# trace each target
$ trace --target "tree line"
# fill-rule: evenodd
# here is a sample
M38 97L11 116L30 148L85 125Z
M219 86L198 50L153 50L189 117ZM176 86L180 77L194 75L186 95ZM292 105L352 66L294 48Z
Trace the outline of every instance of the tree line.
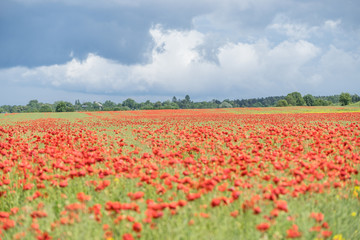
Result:
M208 101L199 101L201 102L192 101L189 95L186 95L184 99L178 99L174 96L171 100L151 102L150 100L138 103L133 99L129 98L120 103L116 103L112 101L108 100L102 103L97 101L89 102L81 102L77 99L74 104L66 101L57 101L52 104L46 103L42 103L37 100L30 100L27 105L6 105L0 106L0 112L18 113L23 112L63 112L86 111L115 111L138 110L165 109L198 109L221 108L255 107L275 107L298 106L318 106L341 105L346 105L360 101L360 97L356 94L342 93L340 95L324 96L313 96L309 94L303 96L298 92L292 92L285 96L274 96L262 98L240 99L231 100L227 99L222 101L215 99Z

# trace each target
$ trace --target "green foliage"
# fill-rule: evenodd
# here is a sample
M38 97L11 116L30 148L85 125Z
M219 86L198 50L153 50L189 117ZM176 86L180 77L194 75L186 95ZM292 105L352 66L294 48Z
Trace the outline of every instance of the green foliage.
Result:
M1 112L11 112L11 110L12 106L8 105L4 105L0 107L4 110Z
M312 94L308 94L303 97L303 98L307 106L315 106L315 100L314 96L310 95Z
M235 100L226 99L222 101L215 99L208 101L195 102L191 100L190 96L187 94L183 100L174 96L171 100L152 102L149 100L139 103L133 99L129 98L121 103L116 103L108 100L103 103L94 101L95 102L85 102L81 103L80 100L76 100L74 106L69 102L60 101L53 104L46 103L42 103L37 100L30 100L28 104L24 106L18 105L6 105L0 106L3 112L15 113L26 112L47 112L56 111L60 112L83 111L116 111L139 110L162 109L200 109L223 108L233 108L246 107L267 107L300 106L316 106L343 105L360 101L360 96L356 94L352 95L348 94L342 94L342 101L340 104L340 95L324 96L315 96L308 94L302 97L299 92L293 92L285 96L274 96L262 98L241 99L233 99ZM344 101L344 96L346 96Z
M340 103L342 106L349 105L351 102L352 98L350 94L348 93L344 93L344 92L340 94L340 98L339 99Z
M15 105L11 107L9 112L14 113L26 112L26 106L23 106Z
M288 102L284 99L280 100L279 100L276 105L276 107L285 107L289 105Z
M181 100L178 101L178 106L182 109L187 109L194 108L194 105L192 101L191 100L189 95L187 95L186 94L185 99Z
M356 94L355 94L353 95L352 96L352 102L355 103L360 101L360 96Z
M289 105L294 106L304 106L306 104L303 98L299 92L293 92L289 94L285 97L285 99L288 103Z
M50 105L42 105L39 110L39 112L52 112L52 109Z
M360 105L360 101L358 101L358 102L350 104L349 103L350 106L359 107Z
M292 95L288 94L285 98L285 99L288 104L288 105L292 106L296 106L296 101L294 97Z
M116 107L116 103L113 102L109 100L108 100L106 101L105 101L102 105L105 111L105 109L114 109Z
M38 100L30 100L28 104L26 105L27 109L26 111L29 112L38 112L40 108L40 102L39 104Z
M219 106L219 108L232 108L233 107L229 102L225 101L223 101Z
M260 103L262 102L258 102L254 104L253 107L259 108L260 107L265 107Z
M65 102L59 102L56 107L56 109L55 107L56 112L66 112L66 106Z
M136 109L138 105L138 103L134 100L130 98L126 99L124 102L123 100L122 106L127 107L131 109Z
M168 100L163 102L161 107L159 108L164 109L179 109L179 107L177 103L175 102L171 102Z
M314 106L327 106L331 105L331 102L323 99L315 99Z
M74 112L75 110L73 106L70 102L60 101L56 104L55 111L58 112Z
M94 111L93 106L94 105L90 102L85 102L81 105L81 109L87 111Z
M259 103L260 103L262 107L270 107L275 106L278 101L285 98L283 97L285 96L276 96L274 97L259 98L245 99L239 100L239 99L231 101L231 103L233 106L234 107L259 107ZM218 104L221 104L221 102L217 100L214 100L212 101Z

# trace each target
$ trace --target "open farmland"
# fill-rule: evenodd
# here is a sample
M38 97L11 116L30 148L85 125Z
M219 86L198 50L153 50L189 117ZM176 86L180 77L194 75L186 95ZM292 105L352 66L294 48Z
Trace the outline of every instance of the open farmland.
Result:
M360 107L296 107L290 108L275 108L212 110L167 110L117 112L0 114L0 238L5 239L263 239L360 239L360 140Z

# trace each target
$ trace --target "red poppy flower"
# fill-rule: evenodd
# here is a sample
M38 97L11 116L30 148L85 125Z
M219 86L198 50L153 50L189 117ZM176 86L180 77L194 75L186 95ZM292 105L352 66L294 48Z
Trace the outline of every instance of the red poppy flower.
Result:
M261 223L256 226L256 229L262 232L263 232L267 231L270 227L270 224L266 222L265 223Z
M133 227L132 225L132 229L136 232L141 232L142 230L142 225L138 222L134 222Z
M292 224L292 227L286 231L287 235L286 237L289 238L297 238L301 237L301 233L298 230L298 226L294 224L293 226Z

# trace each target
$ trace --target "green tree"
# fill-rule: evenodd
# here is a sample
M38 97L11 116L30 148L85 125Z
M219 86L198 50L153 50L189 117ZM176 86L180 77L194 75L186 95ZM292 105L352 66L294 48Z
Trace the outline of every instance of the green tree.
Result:
M224 100L219 106L219 108L232 108L233 106L228 102Z
M355 103L360 101L360 96L357 95L357 94L353 94L355 95L352 95L352 102Z
M260 107L264 107L262 103L261 102L257 102L253 104L253 107L259 108Z
M57 112L66 112L66 106L65 102L61 101L56 105L55 110Z
M296 106L296 101L294 97L292 95L288 94L285 98L285 102L286 101L288 105L292 106Z
M57 112L71 112L75 111L75 110L73 106L70 102L60 101L56 103L55 110Z
M123 100L122 106L127 107L130 109L136 109L138 104L136 101L130 98L126 99L124 102Z
M276 107L285 107L289 105L287 101L285 99L281 99L283 100L279 100L276 104Z
M10 112L13 113L19 113L24 112L26 111L26 107L24 106L19 105L15 105L11 107Z
M26 106L26 111L29 112L38 112L40 107L40 102L39 104L38 100L30 100L28 104Z
M46 105L42 105L39 110L41 112L52 112L52 109L50 105L44 104Z
M0 107L3 109L3 112L11 112L11 108L13 108L9 105L4 105Z
M321 99L315 99L314 106L328 106L332 103L331 102L320 98Z
M104 110L107 111L113 111L116 106L116 103L113 102L109 100L106 100L102 105Z
M310 95L312 94L308 94L303 97L303 98L307 106L315 106L315 100L314 96Z
M192 102L189 95L187 95L186 94L185 99L182 100L178 103L180 108L187 109L191 108L192 106Z
M211 102L217 105L220 105L221 103L222 102L216 99L213 99Z
M344 93L344 92L340 94L339 101L342 106L349 105L351 102L352 98L350 94L348 93Z
M81 100L75 100L75 102L74 107L76 111L82 110L82 105L80 101Z
M81 108L86 111L93 111L94 109L93 108L93 104L90 102L86 102L82 103L82 104Z
M143 110L147 110L154 109L154 104L149 100L148 100L145 102L140 104L140 109Z
M179 105L176 103L171 102L173 103L170 104L172 110L173 109L179 109Z
M154 108L156 109L160 109L162 107L162 103L159 101L158 101L154 103Z
M162 106L161 109L175 109L179 108L176 102L173 102L169 100L162 102Z
M289 93L285 98L285 99L288 103L289 105L296 106L304 106L306 104L303 98L299 92L291 92L293 93Z

